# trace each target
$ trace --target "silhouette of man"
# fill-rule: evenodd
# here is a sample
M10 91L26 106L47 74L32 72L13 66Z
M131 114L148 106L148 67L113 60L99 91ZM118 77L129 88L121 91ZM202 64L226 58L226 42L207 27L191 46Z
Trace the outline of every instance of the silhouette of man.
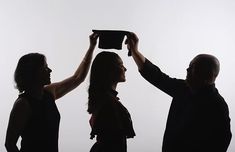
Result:
M138 38L134 33L130 33L127 37L126 41L127 47L131 53L134 60L138 67L140 73L147 81L169 95L173 98L170 108L163 140L162 151L165 152L226 152L232 136L230 129L230 122L228 106L223 98L219 93L215 86L215 81L220 69L220 65L217 58L208 54L199 54L191 61L189 66L187 69L187 75L186 80L182 80L170 77L164 73L155 65L143 56L138 50Z

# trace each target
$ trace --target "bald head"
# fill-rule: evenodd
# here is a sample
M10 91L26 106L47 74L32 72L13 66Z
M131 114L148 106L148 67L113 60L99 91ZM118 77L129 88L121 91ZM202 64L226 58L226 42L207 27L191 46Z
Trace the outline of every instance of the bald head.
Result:
M189 84L193 87L199 87L209 85L214 83L217 76L218 76L220 68L220 65L218 60L215 56L207 54L199 54L191 61L188 69L187 70L187 77L186 79Z

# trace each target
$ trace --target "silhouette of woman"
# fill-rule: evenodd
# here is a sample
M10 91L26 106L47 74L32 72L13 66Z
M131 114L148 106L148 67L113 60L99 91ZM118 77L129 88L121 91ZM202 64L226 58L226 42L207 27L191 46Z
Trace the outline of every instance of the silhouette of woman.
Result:
M88 93L89 93L88 108L88 112L91 114L90 123L92 129L90 134L92 140L96 135L96 142L91 148L90 152L127 152L126 138L133 138L135 135L130 115L128 111L122 104L117 96L118 92L116 91L116 87L119 82L125 82L125 73L126 69L123 65L123 63L121 59L116 53L103 51L96 56L92 64L91 68L90 79L90 83Z
M79 66L74 75L62 81L55 83L51 83L50 78L50 74L52 71L48 66L44 55L37 53L32 53L22 56L18 62L15 72L14 79L15 77L16 86L20 94L15 103L12 109L7 130L5 145L8 152L58 152L58 135L59 129L60 115L58 110L54 101L58 99L66 94L75 88L84 81L89 69L92 57L93 52L98 38L97 34L90 34L90 46L85 56ZM21 142L20 151L16 144L20 136L22 138Z

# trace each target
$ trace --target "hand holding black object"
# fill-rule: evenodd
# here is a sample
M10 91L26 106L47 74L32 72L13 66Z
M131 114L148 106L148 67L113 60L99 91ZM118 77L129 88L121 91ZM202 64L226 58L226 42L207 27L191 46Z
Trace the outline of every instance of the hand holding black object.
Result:
M128 51L129 49L128 56L131 56L131 53L135 51L138 51L138 44L139 40L135 33L131 32L130 31L127 35L127 39L126 39L125 43L127 46Z
M122 45L124 37L128 35L131 32L126 31L114 30L91 30L95 33L98 34L99 38L99 41L98 48L105 49L115 49L120 50L122 49ZM128 56L130 56L130 52L129 51Z

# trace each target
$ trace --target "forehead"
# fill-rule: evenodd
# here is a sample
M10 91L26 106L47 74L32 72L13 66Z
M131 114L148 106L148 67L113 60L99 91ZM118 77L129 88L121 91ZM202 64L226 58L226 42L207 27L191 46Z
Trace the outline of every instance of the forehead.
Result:
M117 63L122 64L123 64L123 62L121 58L119 56L117 59Z
M196 65L195 64L197 61L198 60L196 56L195 58L192 59L189 65L190 66Z
M208 55L204 54L200 54L202 55L199 55L193 58L193 59L190 63L190 65L193 65L198 64L204 62L206 62L212 60L212 57Z
M190 62L190 66L201 65L201 66L205 66L209 64L214 65L218 64L219 66L219 64L218 60L214 57L209 55L199 55L197 56Z
M47 66L48 65L47 62L46 58L44 58L43 65L43 66Z

